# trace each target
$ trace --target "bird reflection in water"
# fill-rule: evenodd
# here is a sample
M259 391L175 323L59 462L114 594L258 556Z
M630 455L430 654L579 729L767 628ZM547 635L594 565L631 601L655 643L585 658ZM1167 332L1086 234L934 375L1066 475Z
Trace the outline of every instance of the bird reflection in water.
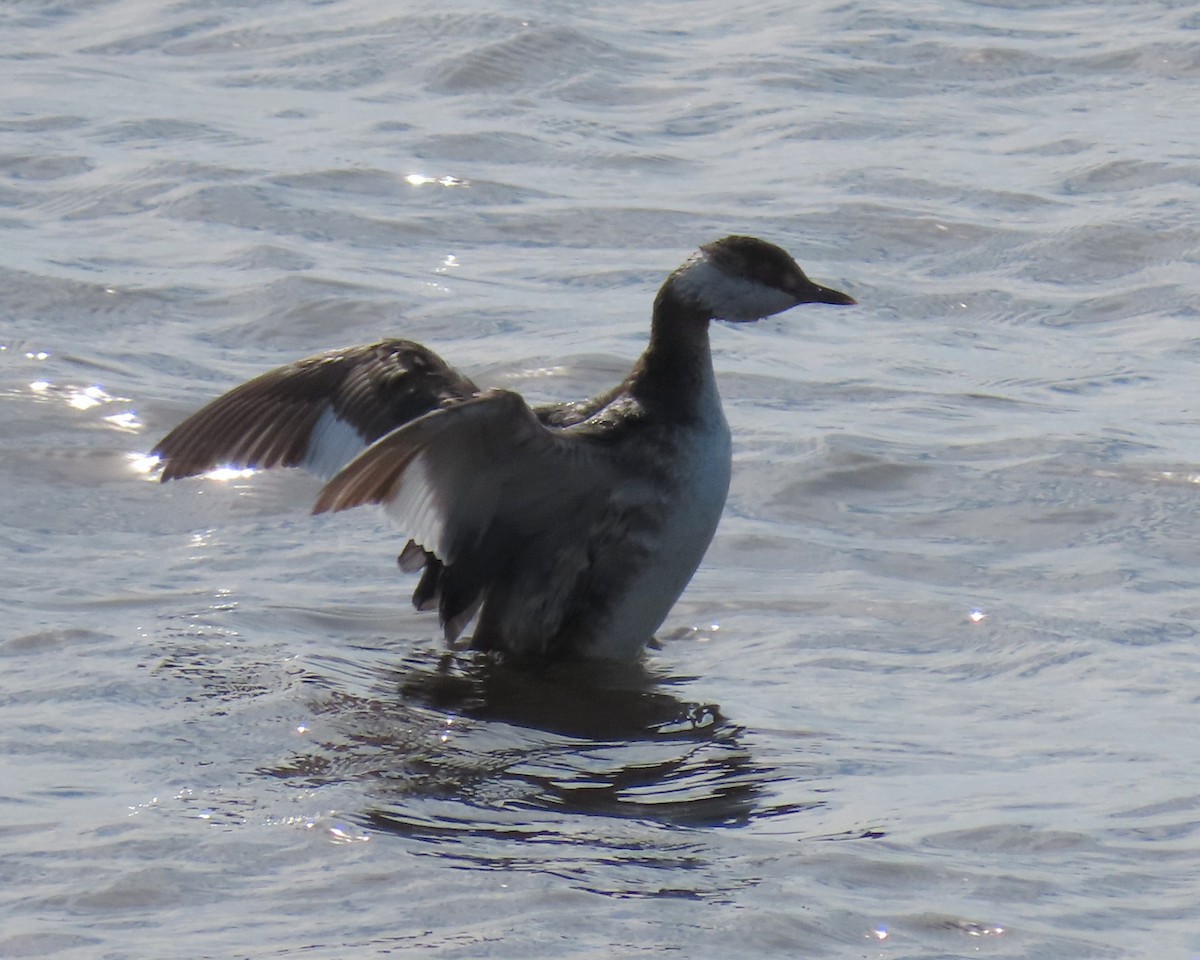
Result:
M668 826L730 826L782 812L763 799L775 772L756 764L742 741L744 730L724 718L716 706L690 703L675 696L668 688L685 680L654 675L639 664L558 664L534 671L512 669L481 653L423 653L374 676L369 695L349 695L342 684L316 708L328 741L269 773L314 787L347 780L370 784L371 803L363 818L379 830L426 837L515 837L580 836L570 814L653 822Z

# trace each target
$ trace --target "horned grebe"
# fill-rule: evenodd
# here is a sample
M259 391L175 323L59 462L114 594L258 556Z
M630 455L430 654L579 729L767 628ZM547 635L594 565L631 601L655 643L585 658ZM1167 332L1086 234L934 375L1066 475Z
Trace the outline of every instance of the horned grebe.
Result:
M715 382L708 337L709 319L748 322L806 303L855 304L851 296L813 283L785 250L754 237L731 236L705 245L670 275L655 298L649 346L622 384L590 400L531 408L517 393L501 389L484 392L425 347L401 339L323 353L265 373L209 403L166 436L152 452L162 463L162 481L202 474L218 467L304 466L330 480L319 494L313 513L344 510L365 503L381 503L409 540L398 559L402 570L423 570L412 599L419 611L436 606L447 641L455 641L477 615L471 645L522 661L582 657L628 660L637 657L694 574L713 536L726 498L731 468L730 436Z

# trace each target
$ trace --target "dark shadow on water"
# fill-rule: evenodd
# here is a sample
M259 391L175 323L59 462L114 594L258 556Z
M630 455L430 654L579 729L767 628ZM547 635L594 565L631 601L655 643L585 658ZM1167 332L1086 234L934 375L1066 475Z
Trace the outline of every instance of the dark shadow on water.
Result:
M313 678L314 688L326 687L314 704L325 742L265 773L313 787L350 780L364 784L371 801L360 818L377 830L439 842L469 839L476 843L516 838L605 849L613 855L672 859L662 843L645 850L647 828L734 826L820 804L771 805L767 784L778 778L774 770L756 763L744 741L745 731L725 718L716 705L688 702L673 691L689 681L655 674L640 665L563 664L534 671L518 670L478 653L414 653L397 666L375 671L365 692L348 693L345 686ZM458 849L454 856L489 866L508 846L488 852Z
M434 670L403 669L390 678L403 700L440 711L450 710L476 719L500 722L561 735L597 740L625 740L654 739L665 735L706 737L713 728L728 727L717 706L684 702L668 691L668 687L681 685L692 678L670 678L651 674L642 664L578 663L557 664L534 670L515 668L481 654L444 654Z

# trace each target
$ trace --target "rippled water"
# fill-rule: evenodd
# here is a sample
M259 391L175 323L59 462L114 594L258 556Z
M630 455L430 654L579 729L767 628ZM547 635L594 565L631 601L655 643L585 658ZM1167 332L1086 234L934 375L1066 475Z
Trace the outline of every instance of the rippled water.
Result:
M3 325L0 329L0 534L6 559L0 640L2 957L632 956L1179 957L1200 954L1200 807L1196 635L1200 620L1197 204L1200 199L1200 14L1173 2L685 3L490 5L419 9L380 0L291 3L13 1L1 10L0 218ZM428 342L471 375L549 399L583 394L615 381L641 349L656 285L697 243L747 231L787 246L817 279L855 294L858 309L805 308L754 326L714 329L714 350L737 449L731 503L708 559L641 667L520 674L444 648L393 568L397 539L371 511L308 518L317 483L298 474L156 486L135 457L202 402L261 369L328 347L399 334Z

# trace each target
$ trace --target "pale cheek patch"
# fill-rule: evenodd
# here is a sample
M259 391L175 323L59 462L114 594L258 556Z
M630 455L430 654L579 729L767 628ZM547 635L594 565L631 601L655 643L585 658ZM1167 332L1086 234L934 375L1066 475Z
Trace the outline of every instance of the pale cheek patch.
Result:
M727 275L705 258L697 261L676 278L676 287L687 298L708 308L712 319L735 321L751 321L775 314L796 305L796 299L787 293L757 282Z

